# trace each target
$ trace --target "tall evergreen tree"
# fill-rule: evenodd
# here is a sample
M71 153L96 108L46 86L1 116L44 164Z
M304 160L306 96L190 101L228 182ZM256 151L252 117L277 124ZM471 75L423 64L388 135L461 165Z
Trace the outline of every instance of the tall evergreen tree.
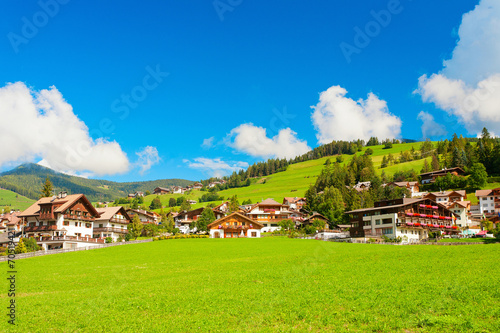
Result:
M42 188L41 193L41 197L49 197L53 195L53 185L48 176L47 177L45 183Z

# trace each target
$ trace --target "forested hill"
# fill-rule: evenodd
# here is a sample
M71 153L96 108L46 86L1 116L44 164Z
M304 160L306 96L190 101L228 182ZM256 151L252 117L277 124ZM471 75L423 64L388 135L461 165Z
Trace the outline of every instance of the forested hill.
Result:
M102 201L113 200L118 197L123 197L136 191L152 191L155 187L186 186L195 182L182 179L163 179L150 181L134 182L126 182L122 183L104 180L90 179L63 174L37 164L27 163L19 166L12 170L0 174L0 187L20 194L32 199L38 199L40 196L40 190L48 175L56 191L66 191L69 193L83 193L92 201Z

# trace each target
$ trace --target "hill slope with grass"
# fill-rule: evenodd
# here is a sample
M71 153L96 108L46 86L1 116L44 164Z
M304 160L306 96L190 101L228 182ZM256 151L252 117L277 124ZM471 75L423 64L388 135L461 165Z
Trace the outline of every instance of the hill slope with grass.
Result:
M321 172L327 160L335 161L338 156L330 156L289 165L286 171L279 172L266 176L253 179L250 186L229 189L218 192L225 200L236 194L240 202L249 199L255 203L267 198L273 198L280 203L284 197L302 197L311 184L315 183L317 177ZM413 168L418 174L423 167L425 159L428 163L432 162L430 158L416 160L408 162L394 164L382 169L380 167L383 157L392 154L395 158L403 151L409 151L413 148L418 150L421 143L403 143L401 144L394 144L392 148L385 149L383 145L366 147L357 153L359 155L365 153L368 148L373 151L372 158L374 166L378 174L384 172L387 176L391 176L400 171L406 171ZM206 191L194 190L183 195L179 194L169 194L161 195L160 198L163 206L168 207L169 198L177 198L182 196L197 201ZM144 206L148 207L156 195L145 196ZM348 164L354 155L342 155L343 160L342 164ZM191 208L198 208L206 205L208 203L198 203Z
M12 209L16 209L23 210L29 207L35 200L28 198L14 192L4 189L0 189L0 207L8 207ZM1 213L1 208L0 211Z

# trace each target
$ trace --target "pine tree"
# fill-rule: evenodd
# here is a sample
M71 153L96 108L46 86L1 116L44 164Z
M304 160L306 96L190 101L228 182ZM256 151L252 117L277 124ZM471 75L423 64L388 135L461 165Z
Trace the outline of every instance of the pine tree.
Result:
M237 196L238 195L235 195L232 197L231 198L229 206L229 210L232 214L232 212L237 212L239 209L239 202Z
M47 177L45 183L42 188L41 193L41 197L48 197L52 196L53 192L53 185L48 176Z
M138 216L139 215L134 215L132 221L132 222L127 225L128 233L130 236L136 239L141 235L143 227L143 225Z

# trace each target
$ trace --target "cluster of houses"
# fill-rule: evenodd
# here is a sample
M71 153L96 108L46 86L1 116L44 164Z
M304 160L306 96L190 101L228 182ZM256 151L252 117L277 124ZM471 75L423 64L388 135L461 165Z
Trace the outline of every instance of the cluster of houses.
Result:
M404 243L419 242L429 237L430 232L440 231L444 235L461 237L486 234L481 228L481 220L487 219L495 223L500 221L500 188L476 191L478 205L471 205L465 190L432 192L419 192L419 182L406 181L386 183L382 186L394 186L408 189L412 197L376 202L374 207L354 210L346 212L350 223L330 230L328 218L318 213L305 210L306 199L302 197L285 197L281 203L269 198L255 204L242 205L236 212L230 212L228 201L224 202L212 208L216 220L207 227L212 238L235 238L239 237L258 238L264 232L271 232L280 229L279 222L290 218L298 229L312 224L317 220L322 221L324 226L323 235L375 238L401 238ZM63 191L56 196L42 198L22 212L8 212L0 216L0 246L8 231L26 237L34 237L44 250L63 248L86 247L104 243L106 238L110 238L114 241L121 239L128 233L127 226L136 215L143 224L160 224L160 215L150 211L120 207L95 208L83 194L68 195ZM170 212L176 227L184 233L196 231L193 224L201 217L204 207L188 211ZM453 168L424 174L421 182L433 182L438 177L449 173L460 174L460 170ZM176 187L168 188L156 187L154 194L181 193L185 188ZM358 191L364 191L370 188L370 182L361 182L353 187ZM191 188L202 188L202 183L194 183ZM145 195L141 192L135 192L136 196Z
M201 183L194 183L193 185L189 185L185 187L178 186L166 187L156 187L153 191L152 193L157 195L170 194L183 194L188 191L193 190L201 189L204 185Z

